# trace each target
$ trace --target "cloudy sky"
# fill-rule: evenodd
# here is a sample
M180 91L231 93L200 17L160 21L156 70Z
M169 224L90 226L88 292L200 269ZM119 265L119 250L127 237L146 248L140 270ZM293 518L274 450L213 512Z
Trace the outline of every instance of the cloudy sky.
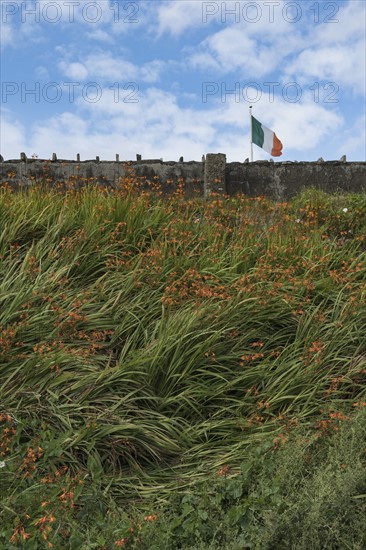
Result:
M72 159L80 152L82 160L98 157L112 161L118 152L122 160L134 159L137 152L145 158L200 160L204 153L226 152L228 161L243 161L250 153L249 120L249 105L253 105L253 114L266 126L275 131L283 144L283 156L274 160L334 160L346 153L348 160L366 160L365 115L366 62L365 57L366 2L362 0L338 1L296 1L212 2L196 0L161 1L71 0L1 0L1 153L5 159L18 158L22 150L30 157L34 152L40 158L50 158L54 151L59 158ZM269 159L264 151L254 145L254 160Z

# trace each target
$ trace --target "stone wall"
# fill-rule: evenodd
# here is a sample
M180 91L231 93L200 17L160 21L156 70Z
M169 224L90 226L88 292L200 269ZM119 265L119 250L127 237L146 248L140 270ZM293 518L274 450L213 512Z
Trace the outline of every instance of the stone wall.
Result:
M191 194L195 191L203 193L203 170L204 166L202 162L163 162L157 159L122 162L112 161L87 160L82 162L63 160L48 161L36 159L26 159L26 161L11 160L0 163L0 185L7 181L15 190L33 185L37 182L45 182L51 185L70 182L77 186L83 186L87 181L96 183L104 187L116 187L121 179L130 177L132 172L139 181L151 184L158 180L162 185L164 192L168 192L176 188L180 180L184 180L187 194Z
M283 198L290 198L307 187L314 186L330 193L337 191L352 192L361 192L366 191L366 162L323 161L317 162L280 162L259 161L251 163L230 163L226 165L225 177L226 183L226 192L231 195L240 192L251 196L266 195L279 200Z
M341 191L348 192L366 192L366 162L346 162L346 160L325 162L321 159L316 162L277 162L267 161L226 163L226 154L218 153L205 156L201 162L192 161L184 162L182 157L179 162L164 162L160 159L143 159L138 155L136 161L100 161L98 157L94 160L79 161L59 160L53 154L53 160L27 159L23 153L20 160L0 160L0 186L6 182L16 190L43 181L51 184L72 182L82 187L87 181L92 181L102 186L116 187L122 178L130 177L131 169L135 177L150 184L159 180L165 194L171 193L183 180L185 192L189 196L196 192L207 198L213 193L233 195L240 192L252 196L265 195L278 200L290 198L307 187L314 186L327 192Z
M213 193L219 193L219 194L227 192L226 185L226 155L219 153L217 154L207 154L205 161L204 178L204 195L206 199Z

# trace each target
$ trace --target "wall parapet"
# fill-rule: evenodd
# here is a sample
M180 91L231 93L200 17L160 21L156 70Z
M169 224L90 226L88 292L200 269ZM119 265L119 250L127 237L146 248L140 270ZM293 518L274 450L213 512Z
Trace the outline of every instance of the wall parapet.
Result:
M116 187L121 178L131 177L131 171L138 180L148 182L159 181L162 186L163 193L169 194L177 185L183 182L187 194L198 193L207 198L213 194L223 194L234 195L239 192L251 196L263 195L278 200L286 199L311 186L330 192L340 191L347 192L366 192L366 162L347 162L344 157L338 161L324 161L320 159L315 162L302 161L298 162L282 161L226 162L226 155L222 153L209 153L199 161L184 161L182 156L178 162L159 159L142 159L139 154L136 161L119 161L106 161L98 159L80 161L78 156L78 160L58 159L54 153L53 160L27 158L23 153L20 159L0 160L0 186L6 183L15 189L27 188L37 182L44 181L52 185L58 183L77 182L81 188L88 180L105 187Z
M230 163L226 165L225 177L227 194L231 195L241 192L250 196L266 195L277 200L288 199L311 186L329 193L340 191L347 192L366 192L366 162L323 161L311 162L280 162L258 161L251 163Z

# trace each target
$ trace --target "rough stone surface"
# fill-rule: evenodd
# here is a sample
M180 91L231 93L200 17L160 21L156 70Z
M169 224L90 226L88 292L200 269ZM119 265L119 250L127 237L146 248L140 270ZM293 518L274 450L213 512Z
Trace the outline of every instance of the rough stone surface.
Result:
M232 195L240 192L252 196L265 195L278 200L290 198L311 185L327 192L343 191L348 192L359 192L366 191L366 162L352 162L330 161L319 164L315 162L277 162L230 163L226 165L226 184L227 194Z
M104 187L111 187L116 188L121 182L121 178L129 177L132 171L140 181L146 181L152 183L158 179L163 185L163 191L168 194L174 191L180 178L184 180L187 196L196 193L203 193L203 163L194 161L182 163L176 162L163 162L159 159L124 162L87 160L82 162L64 160L60 159L54 162L37 159L27 159L27 162L12 160L0 163L0 185L6 182L16 190L20 188L26 188L38 182L46 182L50 184L73 182L77 186L82 187L88 181L95 183Z
M33 185L37 182L45 182L51 184L72 182L81 188L88 180L104 187L115 187L121 182L120 178L128 177L132 169L136 177L151 183L158 181L162 184L164 193L169 194L175 190L179 180L183 179L186 193L190 197L194 192L209 197L212 192L232 194L242 193L252 196L265 195L278 200L290 198L309 186L313 186L328 192L340 191L347 192L359 192L366 191L366 162L347 162L343 160L323 162L271 162L267 161L226 163L224 154L207 154L203 162L163 162L159 159L124 162L87 160L82 162L63 160L50 161L30 158L0 161L0 185L6 182L15 190Z
M204 194L205 198L209 197L213 193L225 194L226 192L225 176L226 162L226 155L221 153L215 154L210 154L210 153L206 155L204 174Z

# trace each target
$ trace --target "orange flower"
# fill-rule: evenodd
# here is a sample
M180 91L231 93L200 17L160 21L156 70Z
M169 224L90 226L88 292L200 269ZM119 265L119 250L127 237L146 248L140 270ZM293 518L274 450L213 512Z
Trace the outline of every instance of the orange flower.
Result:
M128 540L127 538L123 538L121 539L120 539L114 542L115 546L120 547L124 547Z
M258 342L254 342L249 345L252 345L250 346L254 348L257 347L263 347L264 345L264 343L260 341L256 341Z
M231 468L227 465L224 466L218 470L217 475L219 477L221 477L226 476L230 469Z
M18 525L15 529L11 538L10 537L10 542L14 542L17 543L20 537L24 540L28 539L30 536L30 534L26 533L24 528L20 525Z
M288 438L285 434L281 433L273 440L273 441L275 445L276 450L280 445L285 443L286 442Z
M144 519L144 521L156 521L158 519L156 515L149 515L148 517L147 515Z

